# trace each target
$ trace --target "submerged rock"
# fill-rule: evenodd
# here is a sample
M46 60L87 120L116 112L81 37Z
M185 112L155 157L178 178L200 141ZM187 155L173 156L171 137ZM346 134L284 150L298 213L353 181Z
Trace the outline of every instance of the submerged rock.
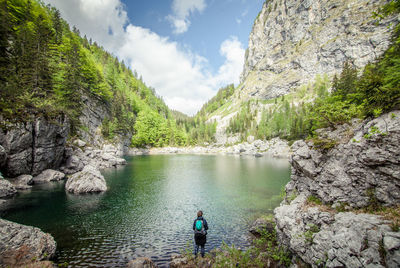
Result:
M42 260L48 260L54 256L56 248L56 243L53 237L49 234L43 232L38 228L23 225L0 219L0 266L5 267L9 266L14 267L19 265L23 265Z
M34 183L44 183L54 181L59 181L64 179L65 178L65 174L59 171L54 170L50 169L46 169L48 170L45 170L37 176L33 178Z
M155 268L157 267L152 261L150 258L142 257L138 258L137 258L131 261L127 264L127 268Z
M94 167L90 165L86 165L83 170L79 172L74 174L68 179L66 183L65 188L68 192L75 194L80 194L94 192L102 192L107 190L106 182L104 178L101 174L99 170Z
M0 198L10 197L16 194L17 192L16 188L7 180L3 179L0 179Z
M34 183L33 178L33 176L29 175L22 175L15 178L10 180L10 181L14 186L17 190L24 190L29 189L33 186L30 186Z

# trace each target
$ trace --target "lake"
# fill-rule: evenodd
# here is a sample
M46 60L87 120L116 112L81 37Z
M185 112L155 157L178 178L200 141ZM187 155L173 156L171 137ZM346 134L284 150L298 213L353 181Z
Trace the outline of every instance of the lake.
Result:
M206 248L207 251L220 246L223 242L244 248L249 245L248 229L251 222L259 216L273 211L280 203L280 193L285 184L290 180L290 166L287 160L238 156L170 155L152 155L127 157L128 164L121 168L102 171L109 189L106 193L75 196L64 192L64 182L35 185L32 189L17 196L2 214L2 218L19 223L38 227L53 235L57 243L57 263L67 262L70 267L125 267L127 262L134 258L143 256L150 257L160 266L165 266L169 263L170 255L192 247L193 234L192 225L198 210L202 210L209 225Z

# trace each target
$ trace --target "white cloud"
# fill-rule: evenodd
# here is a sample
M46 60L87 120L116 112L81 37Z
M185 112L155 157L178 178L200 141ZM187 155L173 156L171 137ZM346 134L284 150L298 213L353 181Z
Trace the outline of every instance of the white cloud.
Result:
M93 38L101 45L127 63L141 75L146 84L155 88L157 93L162 97L170 108L192 115L197 112L206 101L215 95L217 89L230 83L238 83L243 64L244 52L242 45L236 37L231 37L223 42L220 47L220 54L225 57L225 61L215 74L211 73L207 59L172 41L155 33L148 29L129 24L126 12L124 11L123 6L119 0L103 0L99 1L89 0L69 0L67 5L64 0L51 0L51 4L57 7L70 24L75 25L80 29L81 33ZM176 13L187 14L184 8ZM109 27L112 31L113 37L109 36ZM192 12L190 7L187 12Z
M174 0L172 4L172 9L173 13L165 18L170 22L175 34L181 34L187 31L191 23L189 19L190 15L196 11L201 12L206 8L206 4L204 0Z

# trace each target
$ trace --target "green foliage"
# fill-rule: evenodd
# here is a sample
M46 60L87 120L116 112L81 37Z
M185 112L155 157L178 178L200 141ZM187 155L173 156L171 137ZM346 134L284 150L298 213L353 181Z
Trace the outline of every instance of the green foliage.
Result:
M270 233L267 230L261 231L261 236L253 241L253 246L244 252L233 245L229 246L223 243L222 247L222 251L218 252L213 267L265 267L265 263L272 261L273 264L289 267L291 263L291 254L287 249L278 243L275 230Z
M310 224L306 227L308 227L308 230L303 234L305 239L305 242L311 244L313 243L314 234L320 231L319 227L317 225L313 224Z
M227 129L227 132L232 133L239 133L242 135L242 139L244 139L249 133L249 131L255 123L253 122L255 115L256 117L256 112L251 110L251 107L250 102L247 102L242 105L238 114L231 119L229 125Z
M312 195L310 195L309 197L308 195L307 201L310 203L318 205L322 205L322 202L320 198L319 200L319 198Z
M213 113L215 111L220 107L227 103L229 99L233 94L235 89L233 84L231 84L227 86L220 89L219 90L216 95L212 98L205 104L202 107L198 114L198 115L205 116L205 115Z
M380 135L385 136L388 134L382 131L377 127L376 126L372 126L369 130L368 133L367 133L363 136L365 139L369 139L373 136L376 135Z
M61 114L65 115L69 118L73 132L83 130L79 119L83 112L84 102L90 101L92 105L100 105L110 110L110 117L104 119L101 130L105 138L112 139L117 135L138 134L134 138L135 144L156 146L173 144L182 145L187 142L187 133L182 129L178 128L168 108L160 97L155 95L155 90L146 86L126 65L94 43L79 35L79 31L75 28L71 31L69 25L62 19L58 10L49 6L45 6L41 1L29 0L1 0L0 5L0 28L1 32L0 43L0 103L1 109L0 114L8 121L20 121L29 120L33 116L55 117ZM154 118L144 118L143 113L136 127L136 119L138 114L143 111ZM147 127L148 131L147 135L142 132Z

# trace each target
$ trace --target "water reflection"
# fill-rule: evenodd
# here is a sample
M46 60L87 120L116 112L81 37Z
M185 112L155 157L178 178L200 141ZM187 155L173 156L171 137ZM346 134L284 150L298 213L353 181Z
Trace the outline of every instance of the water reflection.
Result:
M51 191L46 190L41 186L34 186L30 193L25 194L12 201L13 208L6 211L5 218L18 222L39 227L53 235L57 242L58 263L68 262L71 267L124 267L129 260L142 256L152 257L158 265L166 265L172 253L178 253L184 249L193 236L191 228L197 210L202 209L210 227L207 249L220 246L223 241L243 247L247 245L246 239L249 220L260 214L271 210L280 203L279 195L281 188L289 181L290 171L288 162L263 158L228 156L157 155L128 158L128 165L121 169L111 169L103 172L110 190L102 194L76 196L65 193L62 182Z

